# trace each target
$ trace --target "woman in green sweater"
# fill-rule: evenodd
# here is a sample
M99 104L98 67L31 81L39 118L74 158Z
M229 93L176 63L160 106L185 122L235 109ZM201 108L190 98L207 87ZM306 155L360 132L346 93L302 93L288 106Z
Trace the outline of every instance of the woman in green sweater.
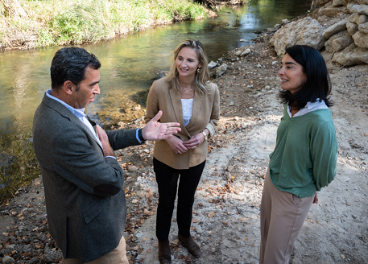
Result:
M329 98L331 87L328 72L323 58L317 50L308 46L296 45L286 49L282 62L282 67L278 73L282 82L280 96L284 105L284 112L278 129L275 149L270 155L269 169L266 174L261 207L261 231L260 264L288 264L294 244L312 203L318 203L317 191L326 186L333 180L336 174L337 154L337 146L336 133L331 113L329 108L332 104Z

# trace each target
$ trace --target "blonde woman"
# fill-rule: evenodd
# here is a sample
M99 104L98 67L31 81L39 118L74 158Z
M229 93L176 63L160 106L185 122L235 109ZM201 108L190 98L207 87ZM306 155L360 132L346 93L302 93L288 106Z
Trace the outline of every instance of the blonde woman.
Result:
M157 141L155 145L153 162L159 193L159 200L156 223L156 233L159 243L159 257L160 263L171 263L171 255L169 239L169 234L176 195L178 189L177 222L179 231L178 236L184 247L195 257L199 257L201 253L200 248L190 235L190 229L192 218L192 210L195 192L201 177L205 164L208 146L207 139L214 135L216 126L219 119L220 107L219 91L215 84L208 82L209 77L208 62L202 43L195 40L185 40L174 50L174 59L168 76L154 82L151 87L148 95L145 121L149 122L161 109L163 113L160 122L180 122L181 131L170 139Z

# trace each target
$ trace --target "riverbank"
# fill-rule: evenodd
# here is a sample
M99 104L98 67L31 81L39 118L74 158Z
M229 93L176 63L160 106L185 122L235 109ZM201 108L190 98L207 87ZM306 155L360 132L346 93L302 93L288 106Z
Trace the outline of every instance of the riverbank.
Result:
M277 97L280 81L277 75L281 60L267 41L274 33L259 36L256 44L231 51L221 60L228 66L225 74L213 81L219 86L221 97L221 115L218 132L210 141L207 164L196 195L192 233L200 245L203 253L201 259L192 259L177 239L176 213L174 213L170 239L173 250L174 263L258 263L260 231L259 226L259 209L264 176L269 160L268 156L275 146L276 132L282 113L282 107ZM313 205L295 245L290 262L294 264L337 263L368 263L367 199L368 189L368 127L367 104L368 92L367 65L342 67L330 62L330 68L334 105L331 109L335 124L339 146L338 155L338 173L334 181L320 192L318 205ZM153 143L141 146L128 148L115 152L125 174L124 190L127 197L127 225L125 235L130 263L157 264L157 241L155 237L155 209L159 198L152 165ZM48 232L42 182L39 177L29 187L20 189L13 198L0 207L0 257L8 256L22 263L59 263L61 254ZM144 127L143 119L139 118L128 124L120 123L121 128ZM323 54L329 62L330 57L323 50ZM248 55L240 56L249 48Z
M268 155L274 148L277 128L282 114L282 108L277 98L280 83L277 73L281 60L267 42L261 42L244 48L250 48L251 52L246 58L237 56L239 50L232 51L225 57L231 67L226 74L213 81L218 84L221 95L221 116L218 133L211 139L206 168L196 195L192 232L196 240L200 243L203 254L200 260L191 259L187 252L177 240L176 218L174 214L170 239L174 254L174 263L248 263L257 263L259 248L259 209L264 176L268 162ZM339 143L338 174L330 186L320 191L319 205L313 205L293 251L291 263L367 263L368 255L368 234L366 230L368 181L367 166L368 160L367 113L364 109L368 94L366 74L368 66L357 66L352 68L331 69L331 79L333 86L333 100L335 104L332 108ZM127 208L128 212L126 233L128 257L131 263L157 263L157 242L153 232L155 224L155 212L158 196L152 165L153 143L129 148L117 152L117 157L125 173L124 191L127 197ZM42 181L39 177L27 188L18 190L16 196L1 207L0 226L0 257L7 255L23 263L40 263L59 262L61 256L59 250L48 233ZM122 128L143 127L143 119L139 118L128 124L122 124Z
M65 1L7 1L12 5L0 4L0 49L4 50L11 49L31 49L40 47L66 45L74 45L114 38L116 35L129 33L144 30L149 27L173 23L177 21L202 19L208 17L216 16L215 12L197 3L187 0L179 1L169 0L153 1L149 0L137 1L133 0L99 1L78 1L69 0Z

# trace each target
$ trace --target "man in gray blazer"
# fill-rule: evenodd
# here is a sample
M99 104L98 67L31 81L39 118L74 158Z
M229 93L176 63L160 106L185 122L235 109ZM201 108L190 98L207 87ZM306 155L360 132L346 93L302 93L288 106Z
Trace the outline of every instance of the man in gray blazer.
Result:
M101 65L97 58L83 49L73 47L60 49L54 56L50 70L52 83L52 89L47 91L34 116L33 129L33 138L35 153L40 164L43 180L50 233L56 241L63 254L63 263L72 264L91 263L95 264L116 263L128 263L125 248L125 241L123 234L125 227L126 213L125 196L122 188L124 180L123 172L114 155L114 150L130 146L143 144L145 140L157 140L169 138L180 130L178 123L161 123L157 122L162 114L161 112L142 129L106 131L88 119L83 110L89 103L94 101L94 96L100 93L99 84L100 79L99 70Z

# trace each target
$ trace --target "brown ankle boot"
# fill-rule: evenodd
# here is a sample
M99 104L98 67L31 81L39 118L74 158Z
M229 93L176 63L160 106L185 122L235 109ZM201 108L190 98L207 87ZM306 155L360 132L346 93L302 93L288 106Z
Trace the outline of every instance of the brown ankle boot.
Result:
M159 240L159 258L160 264L171 264L171 253L169 240L163 242Z
M183 237L179 232L178 234L179 240L181 241L183 246L187 249L190 254L197 258L201 255L201 251L199 247L190 235L189 238L187 238Z

